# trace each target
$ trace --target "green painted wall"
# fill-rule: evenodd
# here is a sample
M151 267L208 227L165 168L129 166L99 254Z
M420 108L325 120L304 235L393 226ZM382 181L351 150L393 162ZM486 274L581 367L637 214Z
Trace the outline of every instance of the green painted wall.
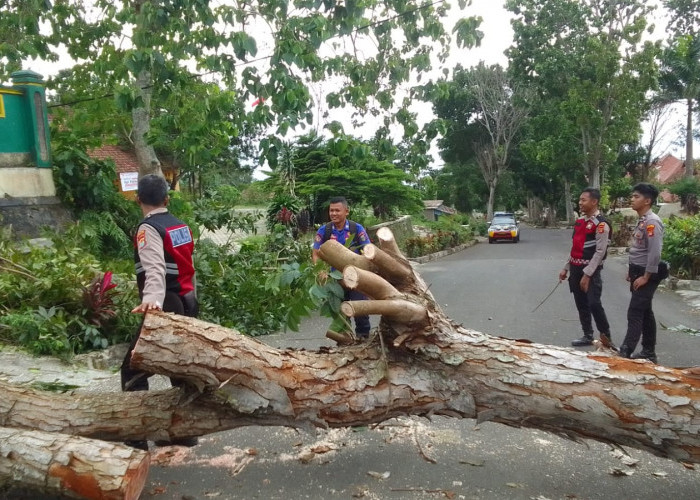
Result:
M33 145L34 139L25 109L27 107L25 94L18 95L8 92L8 89L0 88L0 99L2 99L4 104L4 117L0 117L0 153L14 153L29 152Z
M12 73L13 87L0 87L0 98L2 102L0 109L0 166L9 163L3 161L2 155L12 163L18 154L28 154L31 162L35 167L46 168L51 168L49 129L44 85L41 75L31 71L21 71Z

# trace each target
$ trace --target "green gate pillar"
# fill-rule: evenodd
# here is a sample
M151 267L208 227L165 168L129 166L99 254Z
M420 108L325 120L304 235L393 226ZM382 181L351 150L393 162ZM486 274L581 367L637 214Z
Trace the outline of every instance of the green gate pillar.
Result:
M41 75L32 71L26 70L12 73L13 88L23 92L25 110L30 136L34 138L30 146L32 159L38 168L51 168L50 149L50 140L44 83Z

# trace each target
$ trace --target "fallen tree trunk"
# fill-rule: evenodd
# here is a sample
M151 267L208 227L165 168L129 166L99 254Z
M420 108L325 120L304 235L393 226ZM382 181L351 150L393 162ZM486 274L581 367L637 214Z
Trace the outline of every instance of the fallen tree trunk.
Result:
M342 309L348 315L380 312L385 314L371 342L315 351L276 349L234 331L193 319L164 313L149 313L132 357L134 367L188 381L192 387L186 390L106 395L58 395L7 386L7 398L0 398L0 423L7 426L39 428L107 439L167 439L200 435L245 425L269 425L337 427L368 424L403 415L441 415L499 422L510 426L538 428L574 438L589 438L643 449L658 455L689 462L700 462L700 377L695 369L679 370L617 357L605 352L590 353L494 337L454 325L439 308L422 279L399 252L390 231L378 235L382 248L371 249L368 263L333 240L323 244L321 253L336 267L347 271L347 284L381 300L344 303Z
M148 453L123 445L62 434L0 427L0 492L20 485L38 498L45 495L59 495L74 498L85 498L107 500L137 500L144 486L150 462Z
M54 393L10 384L0 381L0 426L62 433L109 441L143 440L164 441L197 436L249 425L288 425L288 418L263 414L255 415L240 413L230 406L222 404L223 400L214 392L195 394L176 388L160 391L153 391L101 393Z
M496 421L512 426L538 428L573 437L585 437L638 448L687 462L700 462L700 381L694 373L601 353L586 354L578 351L493 337L445 322L433 324L433 334L410 338L398 336L384 339L389 348L383 351L378 343L352 346L318 353L275 349L235 332L186 317L154 314L145 319L144 330L134 353L134 364L167 375L177 375L198 386L226 395L229 406L242 413L274 415L286 418L290 426L306 421L322 426L346 426L372 423L401 415L424 415L439 414Z

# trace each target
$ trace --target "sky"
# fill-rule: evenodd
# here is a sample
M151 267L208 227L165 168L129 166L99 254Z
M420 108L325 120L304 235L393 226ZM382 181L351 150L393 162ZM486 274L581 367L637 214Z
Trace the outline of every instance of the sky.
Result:
M458 63L465 67L476 65L482 60L489 64L508 65L504 52L513 42L513 33L510 23L512 16L504 7L505 0L473 0L463 11L459 11L457 0L450 0L452 7L452 13L446 21L448 31L452 28L451 24L461 17L470 16L479 16L483 19L480 29L485 35L479 47L468 49L459 49L455 45L452 49L446 67L455 67ZM656 157L670 152L683 159L685 155L685 147L678 137L682 137L685 119L683 106L678 106L669 113L670 117L667 121L665 139L654 152ZM339 119L344 125L347 133L360 137L369 138L373 133L374 125L370 122L358 127L353 127L349 112L333 110L330 120ZM55 64L41 61L32 61L27 64L26 68L36 71L47 77L56 74L60 69L70 66L70 61L64 58ZM659 8L653 21L656 27L653 37L665 38L666 19L664 11ZM419 122L425 123L432 118L432 110L428 104L415 105L413 110L418 114ZM310 90L321 103L329 85L324 84ZM441 68L437 68L422 81L442 77ZM324 106L320 106L317 112L317 120L322 126ZM267 52L264 41L259 44L259 55ZM438 154L432 151L438 167L441 162ZM700 144L695 144L695 150L700 152ZM647 129L649 124L644 124L643 129ZM658 0L649 1L658 4Z

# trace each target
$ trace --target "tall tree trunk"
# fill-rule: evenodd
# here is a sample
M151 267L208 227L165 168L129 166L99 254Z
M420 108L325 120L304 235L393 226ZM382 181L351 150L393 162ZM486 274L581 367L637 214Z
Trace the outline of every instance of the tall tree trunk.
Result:
M135 83L137 92L141 97L143 102L143 106L136 107L132 110L133 132L133 139L135 148L135 152L139 163L139 178L149 174L156 174L163 176L160 162L158 159L153 146L147 143L147 135L150 130L150 112L151 90L152 81L150 72L142 69L137 76Z
M686 135L686 148L685 171L685 178L692 178L694 174L693 142L693 109L694 99L690 98L687 101L687 112Z
M564 192L566 212L566 219L568 223L574 222L574 217L572 205L571 190L571 182L568 178L564 178Z
M493 219L494 207L495 199L496 181L495 179L488 183L489 191L489 195L487 207L487 220L489 221Z

